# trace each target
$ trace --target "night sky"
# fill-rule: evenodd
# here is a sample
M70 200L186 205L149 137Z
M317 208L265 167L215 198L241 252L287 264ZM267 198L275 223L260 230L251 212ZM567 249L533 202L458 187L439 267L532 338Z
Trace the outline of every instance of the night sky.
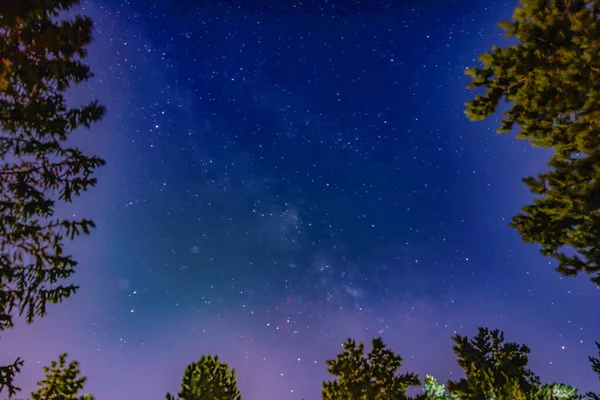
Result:
M99 185L60 213L93 218L99 226L90 237L77 240L69 247L80 264L75 280L82 286L76 297L49 309L49 316L29 326L21 324L2 338L0 352L2 363L21 355L27 362L18 382L28 393L42 374L41 367L64 351L81 362L83 373L89 377L87 388L99 400L162 399L167 391L178 392L184 367L205 353L218 354L236 370L244 400L320 399L321 381L327 377L324 361L341 351L340 343L349 336L365 342L378 335L406 360L403 368L444 380L459 376L450 338L453 334L473 335L480 324L505 331L507 340L528 344L532 351L530 366L545 380L558 380L589 391L599 385L587 361L600 337L600 290L586 278L561 278L534 245L521 243L518 233L508 226L511 217L532 198L520 178L542 171L549 153L507 135L496 135L497 119L473 123L464 116L464 103L473 96L463 69L477 65L476 56L496 44L508 44L495 23L510 16L517 2L432 0L376 1L357 5L342 1L285 2L262 1L134 1L83 1L84 12L95 20L95 39L88 57L96 78L69 95L75 103L97 98L108 107L107 116L90 130L76 134L77 145L108 160L98 174Z

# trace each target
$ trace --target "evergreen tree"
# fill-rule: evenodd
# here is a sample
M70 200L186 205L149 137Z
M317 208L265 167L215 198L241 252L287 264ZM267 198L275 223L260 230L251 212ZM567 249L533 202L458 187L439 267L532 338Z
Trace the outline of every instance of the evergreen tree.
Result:
M423 393L418 395L415 400L458 400L457 398L449 396L447 393L445 385L438 382L436 378L430 375L426 375L423 389Z
M590 357L589 359L592 365L592 369L598 376L600 380L600 358L598 358ZM600 393L598 394L593 393L588 391L587 396L592 400L600 400ZM600 343L596 342L596 345L598 349L598 353L600 357Z
M456 381L449 381L447 387L452 399L464 400L583 400L575 388L561 384L542 385L537 375L527 368L529 350L526 346L513 343L505 343L503 333L498 330L490 330L486 328L479 328L476 336L471 339L457 335L452 338L456 345L452 348L457 356L458 365L464 370L465 377ZM438 398L430 397L426 400L433 400Z
M386 348L382 338L377 338L372 341L372 350L365 358L364 351L364 345L349 338L343 345L344 351L334 359L327 360L328 372L337 378L333 381L323 382L322 399L327 400L396 400L407 399L406 390L411 386L416 386L420 384L418 377L412 373L398 375L397 373L402 363L402 358Z
M56 201L68 202L97 182L92 172L105 163L101 158L85 155L82 151L67 144L71 132L81 127L88 127L102 117L105 108L94 102L78 107L68 107L64 95L71 85L87 81L92 75L88 66L83 63L86 53L86 47L91 41L92 23L89 18L79 16L68 20L58 19L59 13L77 4L79 0L2 0L0 4L0 316L0 331L12 328L14 315L24 315L28 323L46 314L46 303L57 303L72 295L78 288L62 282L73 273L76 263L63 249L65 241L83 233L87 234L94 225L92 221L61 219L54 216ZM12 382L22 363L19 358L14 364L0 368L0 392L6 388L11 396L17 389Z
M180 400L241 400L241 395L237 387L236 375L235 370L229 368L228 364L221 362L217 356L202 356L198 362L194 362L187 366L183 376L181 389L178 395ZM165 396L167 400L175 400L174 396L169 393Z
M533 399L536 400L586 400L585 396L580 396L577 389L573 387L567 385L554 383L554 384L545 385L541 387L538 393L534 393Z
M553 257L558 261L558 272L568 276L574 276L581 272L589 273L593 282L600 285L600 164L600 0L522 0L514 12L513 21L500 23L507 36L518 40L517 44L504 48L494 47L479 58L484 67L466 70L472 78L468 88L484 88L484 94L467 103L466 114L473 120L481 120L493 115L502 98L509 103L509 109L504 113L498 133L508 133L515 129L519 132L517 137L529 140L533 145L554 149L548 171L523 180L537 198L522 210L510 224L519 231L523 240L540 245L542 254Z
M526 346L513 343L504 343L504 336L502 332L479 327L477 336L471 339L457 335L452 338L455 343L453 349L457 357L457 363L464 371L466 377L456 381L449 381L447 385L449 393L463 400L478 400L486 398L504 398L525 399L526 394L531 393L540 386L539 378L527 368L529 350Z
M82 395L77 394L84 388L87 378L80 376L80 371L78 361L71 361L67 366L67 354L61 354L56 362L53 360L50 367L44 367L45 378L38 382L38 389L31 394L31 400L95 400L91 394Z

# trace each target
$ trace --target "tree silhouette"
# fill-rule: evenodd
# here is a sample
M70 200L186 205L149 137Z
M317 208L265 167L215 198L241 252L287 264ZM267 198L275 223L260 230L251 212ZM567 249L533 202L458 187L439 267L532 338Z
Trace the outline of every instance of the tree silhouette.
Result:
M527 346L514 343L505 343L503 333L498 330L492 330L480 327L476 336L471 339L457 335L452 338L455 343L453 349L457 357L457 362L464 372L466 377L455 381L449 381L447 385L451 398L463 400L481 400L485 399L510 400L583 400L575 388L557 383L542 385L537 375L527 368L529 350Z
M600 380L600 358L590 357L589 358L589 359L592 365L592 369L598 376ZM600 394L596 394L589 391L586 395L592 400L600 400ZM596 342L596 344L598 351L599 357L600 355L600 343Z
M485 328L479 328L477 335L471 339L465 336L456 335L451 339L456 343L453 349L457 357L457 363L465 371L465 378L448 382L448 391L453 395L463 400L471 400L487 398L494 398L512 396L516 399L525 399L525 394L531 392L540 385L538 377L527 368L529 350L526 346L513 343L504 343L504 336L502 332Z
M473 78L468 88L485 88L485 93L468 102L466 113L472 120L482 120L492 115L503 98L510 104L501 121L498 133L508 133L516 129L518 138L527 139L534 145L553 149L554 153L549 162L549 170L534 177L525 177L524 182L537 198L512 219L511 226L519 231L523 240L540 245L542 254L558 260L558 272L571 277L582 272L590 274L593 282L600 285L600 171L600 39L600 2L596 0L522 0L514 12L513 21L500 23L507 36L518 39L518 43L506 48L495 47L481 56L482 68L469 69L465 72Z
M88 66L83 63L86 53L86 47L91 41L92 22L89 18L78 16L68 20L58 19L59 12L69 9L80 1L74 0L0 0L0 287L0 331L13 327L14 315L24 315L28 323L46 314L46 303L57 303L72 295L78 288L62 282L74 272L76 262L63 251L64 242L82 233L87 234L94 225L89 219L73 220L57 218L54 214L56 201L68 202L97 182L92 173L105 162L97 157L85 155L82 151L67 144L70 134L80 127L88 128L102 117L105 108L94 102L78 107L68 107L64 94L71 86L88 80L92 75ZM19 358L14 364L0 368L0 392L6 388L11 396L19 389L12 382L22 363Z
M199 361L189 364L185 370L182 381L181 391L177 394L180 400L240 400L241 396L237 386L236 375L235 370L229 368L228 364L221 362L217 356L203 355ZM170 400L175 400L175 397L168 392L165 399Z
M490 330L486 328L479 328L476 336L471 339L465 336L456 335L452 338L455 343L453 349L457 357L457 363L464 370L465 378L448 382L448 389L451 394L465 400L497 396L501 393L510 393L518 398L523 394L532 392L536 388L540 386L539 378L527 368L529 350L526 346L513 343L504 343L504 334L498 330Z
M333 381L323 382L322 400L396 400L407 399L406 390L411 386L417 386L421 383L414 373L397 374L403 359L387 348L381 338L377 338L372 341L372 349L365 358L363 343L357 344L354 340L350 339L343 343L344 351L334 359L327 360L328 372L337 378Z
M31 400L95 400L91 394L81 395L77 394L84 388L87 378L80 376L80 371L78 361L72 361L67 364L67 353L60 355L57 362L53 360L50 367L44 367L45 378L38 382L38 389L31 394Z

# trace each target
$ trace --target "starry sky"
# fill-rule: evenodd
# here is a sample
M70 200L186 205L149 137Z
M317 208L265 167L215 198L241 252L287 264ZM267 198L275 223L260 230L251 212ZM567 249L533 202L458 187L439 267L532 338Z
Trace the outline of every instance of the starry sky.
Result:
M0 341L0 362L22 356L27 363L18 381L27 393L41 376L41 367L65 351L80 362L91 392L99 399L162 399L167 391L177 392L184 367L205 353L218 354L236 370L244 399L319 399L321 381L327 377L324 361L341 351L340 343L349 336L365 342L378 335L405 359L404 367L419 374L432 373L442 380L459 376L449 338L456 333L473 336L479 324L506 331L507 340L528 344L532 351L530 366L545 380L558 380L586 390L598 388L586 357L595 353L594 340L600 340L599 289L585 278L561 278L533 245L523 244L507 222L531 197L519 179L543 170L549 153L506 135L496 135L497 119L474 123L464 117L464 103L475 94L466 90L465 68L477 65L476 56L494 45L508 45L496 23L511 16L516 1L423 0L352 2L337 0L276 2L267 0L203 1L83 0L80 10L95 20L95 38L88 57L96 78L68 94L74 103L97 98L109 108L106 117L92 129L75 134L77 145L108 160L98 173L99 185L59 213L93 218L98 226L91 236L76 240L69 248L80 264L75 281L82 287L76 297L49 309L49 316L29 326L21 324Z

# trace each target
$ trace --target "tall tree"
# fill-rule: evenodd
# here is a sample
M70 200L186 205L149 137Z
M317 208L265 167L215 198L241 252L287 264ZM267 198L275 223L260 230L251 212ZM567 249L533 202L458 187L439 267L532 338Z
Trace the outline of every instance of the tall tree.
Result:
M337 378L332 381L323 382L322 400L398 400L407 399L406 391L409 387L421 385L418 376L412 373L397 374L402 364L402 358L387 348L381 338L377 338L372 341L372 349L365 358L364 351L364 345L349 338L343 345L344 351L334 359L327 360L328 372Z
M83 233L87 234L94 225L89 219L73 220L54 217L56 201L68 202L97 182L92 172L105 163L101 158L87 155L77 148L68 145L69 134L81 127L88 128L104 115L104 108L96 102L71 108L66 102L65 93L71 86L88 80L92 75L88 66L83 63L86 53L86 47L91 41L92 23L90 18L79 16L70 19L58 18L59 13L79 4L79 0L2 0L0 4L0 317L0 332L13 327L13 316L24 315L28 323L46 314L46 303L57 303L72 295L78 288L63 281L74 272L76 262L64 252L65 241ZM0 368L0 393L6 388L11 395L18 389L12 382L22 363L19 358L14 364Z
M465 336L456 335L452 338L455 343L453 349L457 357L457 363L464 371L466 377L455 381L449 381L447 386L449 393L463 400L475 400L485 398L498 398L498 396L512 396L516 399L525 399L525 395L532 392L540 386L539 378L527 368L529 350L526 346L513 343L504 343L504 336L502 332L479 327L477 336L471 339Z
M241 395L237 387L236 373L235 370L229 368L228 364L221 362L217 356L203 355L199 361L189 364L185 370L180 391L178 394L179 400L241 400ZM167 400L175 400L174 396L169 393L165 396Z
M38 389L31 394L31 400L95 400L91 394L80 395L79 392L83 390L87 379L86 377L81 376L81 372L77 361L72 361L67 364L67 354L61 354L56 362L53 360L50 367L44 367L45 376L43 380L38 382Z
M456 381L449 381L447 387L452 399L469 400L493 399L498 400L583 400L575 388L557 383L542 385L537 375L527 368L529 350L527 346L514 343L505 343L503 333L498 330L490 330L486 328L479 328L476 336L471 339L457 335L452 338L456 345L452 348L457 356L458 365L464 370L465 377ZM434 400L436 397L427 397L427 400Z
M504 113L498 133L507 133L517 129L517 137L528 140L534 145L553 149L554 153L549 162L549 170L534 177L527 177L523 181L537 198L512 219L511 226L519 231L523 241L540 244L542 254L553 257L558 261L558 272L571 277L585 271L594 283L600 284L600 41L600 0L522 0L514 13L512 21L500 23L508 37L517 39L517 43L506 48L495 47L480 57L483 67L466 70L472 79L468 87L486 89L467 104L466 114L473 120L482 120L494 114L502 98L510 105Z

